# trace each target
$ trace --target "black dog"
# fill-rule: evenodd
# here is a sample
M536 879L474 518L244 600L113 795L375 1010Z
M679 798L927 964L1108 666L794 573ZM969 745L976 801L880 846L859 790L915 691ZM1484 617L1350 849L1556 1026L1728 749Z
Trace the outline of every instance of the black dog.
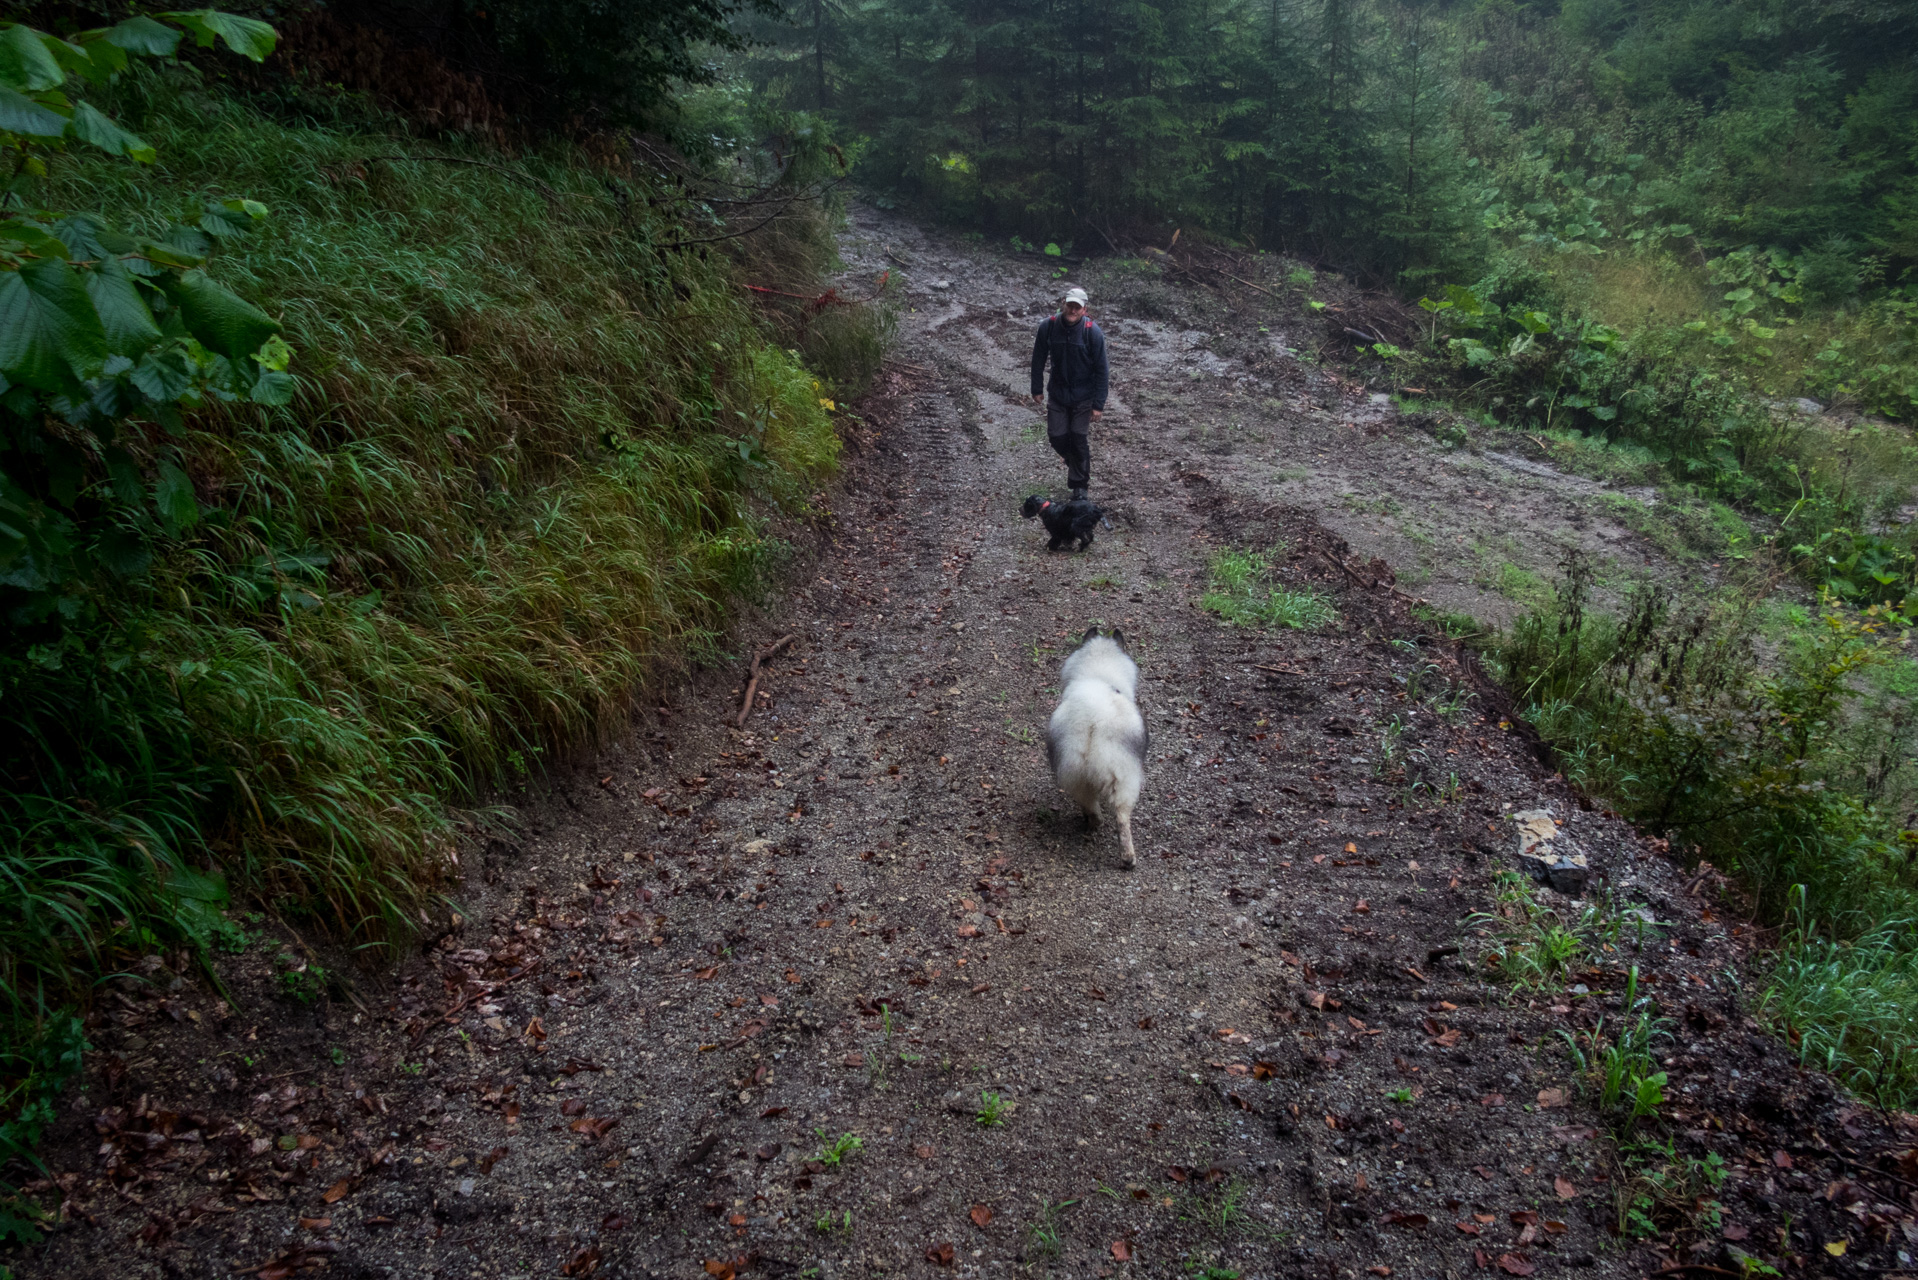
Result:
M1103 515L1103 509L1087 499L1080 498L1061 503L1034 494L1025 500L1022 509L1023 518L1038 517L1050 535L1048 550L1060 550L1076 540L1076 550L1083 551L1094 542L1095 530Z

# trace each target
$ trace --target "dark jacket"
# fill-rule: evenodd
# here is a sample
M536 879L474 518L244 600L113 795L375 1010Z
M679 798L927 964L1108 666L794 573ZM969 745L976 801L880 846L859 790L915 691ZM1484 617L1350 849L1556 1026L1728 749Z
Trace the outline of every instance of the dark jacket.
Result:
M1070 408L1089 407L1103 412L1107 400L1109 375L1104 335L1088 316L1075 324L1068 324L1056 314L1039 325L1031 358L1031 395L1040 395L1048 358L1051 362L1051 379L1045 390L1049 401Z

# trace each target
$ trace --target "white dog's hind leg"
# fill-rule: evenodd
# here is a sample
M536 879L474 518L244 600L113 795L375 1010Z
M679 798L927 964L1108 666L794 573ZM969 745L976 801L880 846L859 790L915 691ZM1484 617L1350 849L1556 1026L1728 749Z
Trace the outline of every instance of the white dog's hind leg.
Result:
M1115 818L1119 828L1122 848L1122 865L1129 870L1136 866L1136 855L1130 822L1131 816L1131 808L1115 808Z

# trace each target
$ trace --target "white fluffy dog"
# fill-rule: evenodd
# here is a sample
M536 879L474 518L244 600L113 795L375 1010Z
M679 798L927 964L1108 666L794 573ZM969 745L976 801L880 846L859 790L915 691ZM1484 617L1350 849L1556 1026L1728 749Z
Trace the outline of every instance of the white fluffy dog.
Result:
M1134 867L1136 860L1130 822L1144 782L1143 763L1150 736L1135 701L1138 669L1126 650L1122 634L1116 628L1106 637L1093 627L1061 666L1062 696L1047 726L1048 759L1059 788L1081 808L1089 825L1097 826L1101 807L1109 808L1119 827L1125 868Z

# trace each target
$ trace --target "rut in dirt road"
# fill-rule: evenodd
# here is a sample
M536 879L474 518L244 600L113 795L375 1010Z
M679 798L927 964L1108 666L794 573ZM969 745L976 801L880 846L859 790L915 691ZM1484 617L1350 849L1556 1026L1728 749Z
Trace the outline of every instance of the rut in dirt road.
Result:
M1039 266L974 257L940 290L918 261L959 252L881 214L859 212L844 249L856 273L903 263L915 278L902 344L818 556L740 645L795 637L767 666L750 720L733 727L743 680L695 679L538 808L522 845L496 842L469 872L466 926L404 972L392 993L325 1022L347 1065L209 1103L243 1115L208 1168L241 1202L189 1213L207 1181L100 1211L115 1229L171 1213L166 1241L112 1265L114 1275L290 1274L310 1258L351 1276L1042 1275L1457 1276L1482 1268L1642 1275L1645 1265L1615 1244L1602 1129L1569 1096L1564 1056L1544 1047L1567 1011L1511 1003L1460 965L1461 919L1485 908L1513 840L1508 810L1550 807L1617 885L1663 902L1671 874L1623 825L1580 809L1516 739L1464 695L1478 688L1452 648L1415 625L1378 567L1355 566L1338 538L1229 473L1258 459L1194 461L1160 422L1174 400L1191 416L1309 379L1318 398L1343 394L1304 368L1187 379L1172 329L1092 308L1112 338L1114 400L1093 438L1093 492L1114 520L1086 555L1050 554L1019 502L1062 480L1025 392L1026 352L1053 289ZM1142 672L1139 699L1153 738L1130 873L1110 827L1090 834L1047 774L1042 737L1064 655L1090 623L1122 626ZM1198 608L1211 553L1227 546L1274 549L1284 586L1321 592L1339 615L1321 632L1234 630ZM105 1274L74 1231L39 1256L70 1274ZM1431 783L1419 801L1379 750L1386 725ZM1731 1006L1711 985L1728 959L1705 947L1690 999ZM1449 711L1421 694L1452 689Z

